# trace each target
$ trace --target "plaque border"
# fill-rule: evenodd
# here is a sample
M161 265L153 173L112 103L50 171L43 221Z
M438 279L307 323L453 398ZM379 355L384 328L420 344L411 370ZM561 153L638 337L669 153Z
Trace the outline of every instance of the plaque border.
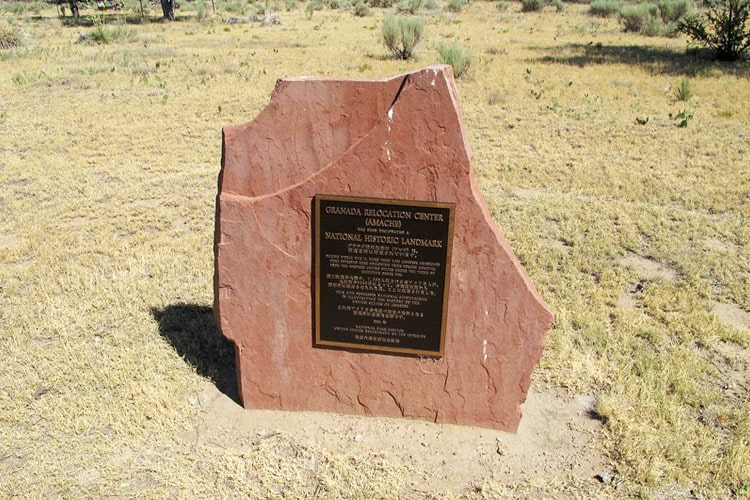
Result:
M318 194L314 194L314 201L315 216L314 225L314 302L314 319L313 323L315 346L341 347L367 351L408 354L436 357L442 357L444 353L447 325L447 315L450 290L450 279L452 260L452 251L454 231L455 203L451 202L441 202L353 196ZM385 346L379 346L324 340L320 339L320 220L321 214L320 207L321 201L337 201L418 207L449 209L448 234L448 242L446 254L445 269L444 292L443 297L439 351L435 351Z

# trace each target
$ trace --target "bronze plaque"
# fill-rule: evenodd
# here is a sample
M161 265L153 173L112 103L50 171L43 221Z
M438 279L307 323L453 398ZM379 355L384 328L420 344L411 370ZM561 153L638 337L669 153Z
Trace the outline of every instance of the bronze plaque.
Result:
M316 345L341 347L435 356L442 356L444 347L453 233L454 204L416 201L318 195L315 199L314 255L315 313L314 324Z

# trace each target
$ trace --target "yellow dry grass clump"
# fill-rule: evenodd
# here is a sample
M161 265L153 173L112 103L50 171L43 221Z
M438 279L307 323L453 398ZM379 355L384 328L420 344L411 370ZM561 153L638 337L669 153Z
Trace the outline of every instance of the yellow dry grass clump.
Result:
M471 72L458 83L478 179L494 217L557 317L535 382L595 395L605 431L595 437L614 462L615 480L603 494L655 494L675 484L707 497L750 494L750 333L747 322L750 300L750 74L748 64L720 65L684 54L685 39L648 38L622 32L616 20L588 18L585 5L567 4L565 11L523 14L515 3L505 12L486 2L473 2L457 15L440 10L425 14L425 36L414 61L391 60L379 38L384 9L360 19L347 11L324 10L307 17L302 6L279 14L281 25L226 24L210 17L203 23L185 11L176 23L145 22L124 27L105 44L75 42L92 27L63 24L52 8L38 15L9 13L31 36L26 46L0 51L0 467L0 491L4 495L288 496L513 495L552 485L542 470L527 470L527 487L493 482L465 491L430 490L428 477L415 489L410 465L387 456L348 456L297 443L283 436L228 448L190 438L200 408L188 397L232 362L231 348L216 338L211 317L213 216L222 126L251 120L266 104L276 79L284 76L321 75L381 78L435 63L440 40L457 40L474 55ZM572 477L552 486L556 494L594 495L594 479ZM674 87L687 76L695 94L688 103L675 100ZM111 13L97 21L105 27L124 15Z

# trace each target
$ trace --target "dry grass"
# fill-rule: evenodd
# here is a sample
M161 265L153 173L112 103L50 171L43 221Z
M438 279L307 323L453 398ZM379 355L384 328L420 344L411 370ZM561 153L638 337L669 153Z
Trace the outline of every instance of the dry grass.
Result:
M210 335L212 291L212 233L221 126L250 120L265 106L276 79L291 74L385 77L436 62L438 41L456 38L475 55L471 79L459 85L479 180L493 215L557 316L536 381L597 394L608 434L599 437L615 461L620 492L650 494L676 483L710 497L750 491L750 381L741 368L750 355L750 331L723 323L710 312L712 301L731 303L750 311L750 89L748 64L718 65L683 55L684 41L623 34L615 20L590 19L585 5L569 5L563 13L521 14L518 3L501 13L491 3L473 2L460 14L430 14L417 61L390 60L380 42L381 9L366 19L335 11L280 13L282 26L201 24L193 21L139 24L136 38L104 46L74 45L83 29L62 25L51 10L19 20L32 34L32 45L0 52L0 373L0 490L6 495L261 495L392 496L411 494L408 465L377 456L366 463L284 440L251 445L244 452L186 440L199 410L186 399L232 355ZM673 269L675 280L645 278L618 261L632 252ZM684 129L669 118L683 109L673 99L673 86L689 75L695 95L689 103L696 115ZM561 485L545 483L544 471L529 471L528 493L541 483L580 496L581 477ZM472 494L514 494L514 486L490 484ZM636 307L616 307L625 292Z

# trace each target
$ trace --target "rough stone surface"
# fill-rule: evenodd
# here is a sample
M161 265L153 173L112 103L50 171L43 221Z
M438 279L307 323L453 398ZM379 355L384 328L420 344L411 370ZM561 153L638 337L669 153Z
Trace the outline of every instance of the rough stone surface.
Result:
M215 312L221 332L235 343L240 396L246 408L326 411L383 416L400 416L516 431L533 369L542 354L544 336L553 318L491 218L472 177L469 146L466 142L451 67L435 66L413 73L379 81L328 80L304 78L279 80L268 107L251 123L225 128L216 221ZM325 194L452 202L456 204L452 270L444 357L438 359L327 349L313 346L311 302L311 208L314 194Z

